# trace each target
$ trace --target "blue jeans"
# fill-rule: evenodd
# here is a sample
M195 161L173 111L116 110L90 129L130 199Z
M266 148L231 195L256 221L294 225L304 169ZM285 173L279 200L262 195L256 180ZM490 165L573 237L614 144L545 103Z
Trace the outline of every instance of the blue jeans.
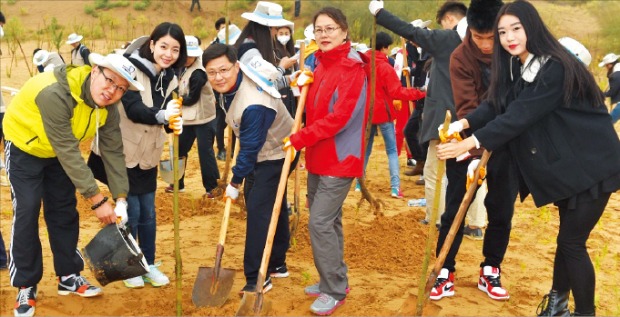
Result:
M620 101L618 104L617 102L614 108L613 108L611 112L612 122L614 125L620 118Z
M365 172L372 149L374 141L374 136L377 130L377 125L379 128L383 137L385 148L388 158L391 188L395 188L400 189L399 165L396 144L396 140L394 124L393 121L376 125L374 123L371 128L369 141L366 150L366 155L364 163L364 172Z
M127 195L128 211L128 220L127 225L131 230L132 235L137 241L145 257L148 264L154 264L155 253L156 249L155 245L156 235L155 195L155 191L150 193L138 195Z

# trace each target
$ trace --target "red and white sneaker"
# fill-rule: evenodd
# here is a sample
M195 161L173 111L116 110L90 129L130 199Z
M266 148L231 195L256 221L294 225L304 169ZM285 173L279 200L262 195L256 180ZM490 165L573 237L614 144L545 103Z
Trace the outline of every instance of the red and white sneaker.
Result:
M444 297L454 296L454 273L445 268L442 268L437 278L434 286L431 290L430 295L430 300L439 300Z
M508 300L510 297L506 289L501 286L500 275L500 269L496 267L488 266L483 266L480 271L480 275L478 283L478 289L486 293L491 298L497 300Z

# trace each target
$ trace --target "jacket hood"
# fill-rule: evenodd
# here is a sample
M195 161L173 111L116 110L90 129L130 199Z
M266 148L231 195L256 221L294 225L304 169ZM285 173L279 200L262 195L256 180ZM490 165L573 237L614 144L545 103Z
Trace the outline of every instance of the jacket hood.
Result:
M468 56L472 56L478 61L487 65L491 65L492 55L490 54L483 54L482 52L473 41L472 35L469 29L468 29L462 43L464 52Z

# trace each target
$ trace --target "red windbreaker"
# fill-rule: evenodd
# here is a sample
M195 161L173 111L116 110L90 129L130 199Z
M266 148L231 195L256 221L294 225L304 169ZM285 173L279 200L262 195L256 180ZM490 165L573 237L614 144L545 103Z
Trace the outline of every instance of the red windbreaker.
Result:
M306 102L306 127L290 137L291 144L298 150L306 147L306 167L309 172L319 175L342 177L361 177L363 173L363 146L368 109L367 105L369 62L366 56L358 53L352 49L349 40L338 47L328 52L317 51L315 55L318 61L318 65L314 73L314 81L310 86Z
M393 105L393 100L410 100L415 101L424 98L426 94L418 89L403 87L401 82L393 67L390 65L386 55L380 52L376 52L375 60L376 76L376 83L375 102L373 110L372 124L380 124L394 121L396 117L395 109ZM365 53L370 60L372 52L372 50ZM406 103L402 106L408 106Z

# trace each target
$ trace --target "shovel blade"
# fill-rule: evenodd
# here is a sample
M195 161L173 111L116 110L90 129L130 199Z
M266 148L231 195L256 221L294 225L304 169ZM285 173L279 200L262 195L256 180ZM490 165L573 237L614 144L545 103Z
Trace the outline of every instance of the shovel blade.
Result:
M256 292L244 292L240 305L235 315L236 316L264 316L270 314L271 310L271 301L264 301L264 295Z
M206 267L200 267L195 281L192 293L192 300L195 306L200 307L221 307L227 300L232 289L234 278L236 271L229 269L220 269L218 275L214 268Z
M159 172L162 179L163 180L169 184L173 184L174 182L173 165L171 161L169 160L161 160L160 163L159 168ZM183 176L185 167L185 160L184 158L180 158L178 163L179 173L179 179Z

